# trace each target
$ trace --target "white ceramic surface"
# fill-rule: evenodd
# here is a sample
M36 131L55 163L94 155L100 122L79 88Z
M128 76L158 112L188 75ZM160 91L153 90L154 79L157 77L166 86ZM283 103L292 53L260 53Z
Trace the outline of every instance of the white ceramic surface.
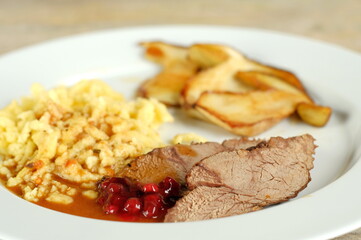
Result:
M101 78L129 98L133 97L134 91L141 81L155 73L158 69L155 65L144 60L142 56L142 49L136 44L142 41L160 40L178 44L186 45L198 42L219 43L229 45L238 49L249 57L267 64L287 69L297 74L305 84L310 93L319 103L330 106L334 109L334 113L326 128L317 128L287 120L261 135L260 137L281 136L291 136L306 133L312 134L317 140L317 149L315 167L311 172L312 180L308 187L294 200L259 211L243 215L201 222L168 224L161 223L151 224L115 222L83 218L46 209L25 201L8 192L4 187L0 187L0 239L110 239L208 239L324 239L336 236L361 227L361 164L359 160L361 152L360 144L361 76L361 55L336 46L312 40L280 33L260 30L217 26L179 26L168 26L127 28L85 34L52 41L20 50L0 57L0 107L4 106L12 100L28 94L31 84L38 82L49 88L61 84L69 85L82 79ZM176 122L162 127L161 133L166 142L175 134L183 132L194 132L204 136L213 141L220 141L234 136L215 126L185 117L174 111L177 118Z

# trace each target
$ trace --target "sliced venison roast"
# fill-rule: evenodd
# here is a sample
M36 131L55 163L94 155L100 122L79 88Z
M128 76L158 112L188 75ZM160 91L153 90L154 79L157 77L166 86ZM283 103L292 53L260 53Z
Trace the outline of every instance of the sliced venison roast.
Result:
M186 174L191 167L197 162L206 157L225 150L225 149L221 144L210 142L207 143L187 145L180 144L161 148L157 148L148 153L137 158L131 162L129 166L122 171L120 177L125 177L136 180L143 184L148 183L157 183L164 179L167 176L171 177L180 183L184 183Z
M252 144L245 149L225 150L209 156L200 161L191 168L186 178L187 184L190 190L184 197L177 201L176 205L169 210L165 218L165 222L173 222L194 221L210 219L235 215L249 212L257 210L269 205L276 204L297 196L298 193L305 188L310 180L310 171L313 167L313 156L316 147L313 137L309 134L285 139L280 137L276 137L264 142L259 141L257 144Z
M188 172L193 166L196 163L205 158L220 152L237 149L245 149L259 144L262 140L251 140L247 138L238 138L225 141L221 144L214 142L210 142L187 145L181 144L161 148L157 148L152 151L133 160L126 168L122 170L119 176L121 177L125 177L139 181L141 184L150 183L158 183L166 177L171 177L181 183L185 183L185 177Z

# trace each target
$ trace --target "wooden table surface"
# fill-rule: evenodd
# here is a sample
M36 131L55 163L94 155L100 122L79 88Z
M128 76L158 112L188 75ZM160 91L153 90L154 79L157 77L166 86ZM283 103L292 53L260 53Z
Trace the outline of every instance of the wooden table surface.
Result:
M0 54L15 50L25 46L64 36L85 32L104 29L143 25L168 24L208 24L227 25L267 29L296 34L336 44L361 53L361 0L224 0L220 1L214 0L78 0L0 0ZM361 228L348 234L335 238L339 240L348 240L361 239Z

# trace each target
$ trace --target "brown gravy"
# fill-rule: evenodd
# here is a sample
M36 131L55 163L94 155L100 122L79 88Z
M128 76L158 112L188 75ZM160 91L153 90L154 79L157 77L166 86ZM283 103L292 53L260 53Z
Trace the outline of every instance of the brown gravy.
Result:
M123 218L116 215L106 214L103 211L101 206L97 204L95 199L93 200L83 196L81 193L80 187L74 184L69 184L68 182L66 183L72 187L77 188L78 192L73 198L74 199L73 203L67 205L54 203L49 202L44 199L37 202L33 204L35 204L46 208L65 213L78 216L91 218L96 219L116 221L137 222L162 222L163 219L129 218ZM21 198L22 194L18 187L8 187L7 189ZM1 185L5 181L1 180Z

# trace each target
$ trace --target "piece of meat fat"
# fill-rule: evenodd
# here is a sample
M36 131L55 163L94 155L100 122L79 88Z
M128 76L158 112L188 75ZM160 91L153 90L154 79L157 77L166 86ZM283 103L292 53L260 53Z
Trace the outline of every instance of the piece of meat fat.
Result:
M310 135L306 134L301 136L284 139L285 138L277 137L272 138L264 144L260 144L255 147L248 148L249 150L241 149L229 151L224 151L203 159L194 166L189 172L187 176L187 183L191 191L176 203L174 207L168 210L165 221L171 222L205 220L213 218L224 217L248 212L263 208L265 206L282 202L297 196L298 193L305 188L311 179L309 171L313 168L313 156L316 146L314 143L314 138ZM229 203L221 199L233 199Z

